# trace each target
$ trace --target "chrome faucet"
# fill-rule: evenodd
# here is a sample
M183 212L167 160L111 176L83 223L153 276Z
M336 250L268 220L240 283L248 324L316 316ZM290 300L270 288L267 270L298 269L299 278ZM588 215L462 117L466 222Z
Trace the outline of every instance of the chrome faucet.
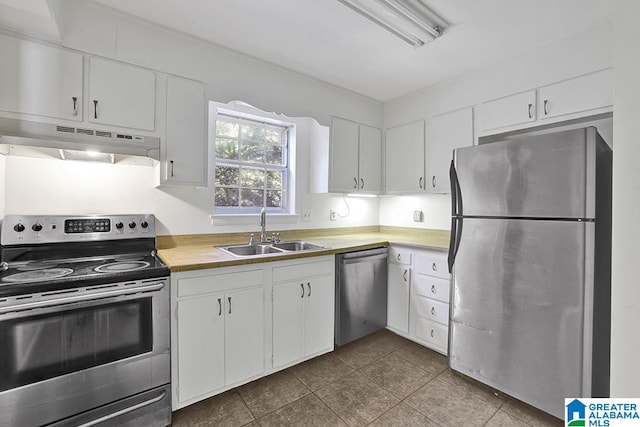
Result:
M261 229L260 242L265 242L267 241L266 234L266 209L263 207L260 213L260 223Z

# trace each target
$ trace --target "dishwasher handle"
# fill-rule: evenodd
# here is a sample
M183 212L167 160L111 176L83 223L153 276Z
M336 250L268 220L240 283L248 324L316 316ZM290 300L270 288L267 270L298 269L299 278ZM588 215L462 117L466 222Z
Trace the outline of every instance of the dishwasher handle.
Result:
M344 265L352 264L357 263L367 262L379 260L385 260L388 258L388 254L385 253L385 254L365 256L353 258L343 259L341 260L341 264Z

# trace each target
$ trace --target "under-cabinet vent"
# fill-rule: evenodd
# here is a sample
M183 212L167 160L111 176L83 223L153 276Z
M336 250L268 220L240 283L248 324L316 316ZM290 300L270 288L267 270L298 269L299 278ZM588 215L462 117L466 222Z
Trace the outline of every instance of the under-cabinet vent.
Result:
M56 126L56 131L60 132L71 133L75 133L75 128L71 127L63 126L58 126L60 125Z
M94 131L90 129L84 129L78 128L77 131L78 134L81 134L93 136L94 135Z
M95 133L96 136L105 137L111 138L112 137L112 133L111 132L101 131L96 130Z

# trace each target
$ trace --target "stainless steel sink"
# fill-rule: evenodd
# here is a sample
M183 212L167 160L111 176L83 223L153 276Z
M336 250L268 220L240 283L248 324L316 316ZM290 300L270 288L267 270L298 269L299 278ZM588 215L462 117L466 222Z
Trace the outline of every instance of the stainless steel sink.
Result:
M271 246L286 251L301 251L319 249L323 249L323 247L318 245L302 241L287 241L285 242L275 243Z
M276 243L261 243L247 244L233 245L217 246L217 248L232 255L241 257L258 256L273 254L282 254L288 252L305 251L309 250L322 249L324 247L302 241L296 240L294 241L287 241Z
M222 246L218 248L231 254L237 256L252 256L269 254L274 253L283 253L283 251L274 247L270 245L260 244L255 244L251 245L242 245Z

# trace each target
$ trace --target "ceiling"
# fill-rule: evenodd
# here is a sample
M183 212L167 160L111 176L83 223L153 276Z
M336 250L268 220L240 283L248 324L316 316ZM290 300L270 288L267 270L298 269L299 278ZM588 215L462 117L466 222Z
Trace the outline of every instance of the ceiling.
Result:
M335 0L94 0L109 7L313 77L383 102L393 99L414 91L553 43L576 33L608 24L613 18L613 2L598 0L426 0L432 10L450 24L442 37L416 50ZM24 4L24 0L0 0L4 2Z

